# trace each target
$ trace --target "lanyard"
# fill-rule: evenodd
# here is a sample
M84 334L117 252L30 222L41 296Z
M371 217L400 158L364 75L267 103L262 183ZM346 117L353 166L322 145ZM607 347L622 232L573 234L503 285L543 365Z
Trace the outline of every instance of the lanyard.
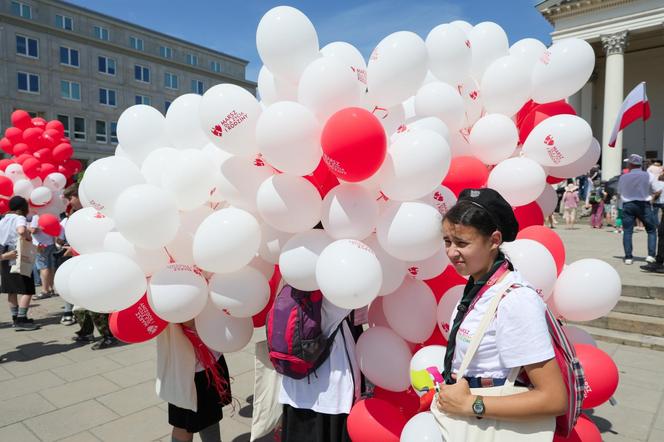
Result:
M508 268L509 264L506 260L494 273L478 293L473 300L466 311L462 319L462 323L466 319L467 315L472 311L477 303L487 290L493 286L498 282L509 272Z

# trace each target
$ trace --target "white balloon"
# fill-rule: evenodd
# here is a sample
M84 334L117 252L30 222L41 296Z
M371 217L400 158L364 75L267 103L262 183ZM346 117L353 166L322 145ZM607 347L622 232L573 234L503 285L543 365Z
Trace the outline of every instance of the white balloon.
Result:
M436 302L433 293L427 284L422 281L407 277L396 291L383 299L383 310L389 325L399 336L412 343L422 343L430 337L436 326Z
M557 194L555 190L552 185L546 184L542 193L536 201L542 211L544 218L546 218L553 213L558 205L558 199Z
M298 101L311 110L321 122L325 122L332 115L339 110L349 107L356 107L360 105L364 91L363 85L357 81L357 74L342 61L327 57L322 57L310 63L302 74L298 88Z
M389 108L385 111L370 106L366 109L372 112L378 118L385 131L388 140L405 122L405 110L403 104L398 104Z
M528 67L529 79L531 78L534 67L547 48L543 43L536 39L532 38L525 38L518 41L511 46L509 50L509 55L521 58L525 62Z
M568 38L554 43L548 50L543 53L533 68L532 77L532 99L539 103L546 103L563 99L576 93L588 80L593 72L595 61L595 54L591 45L584 40L576 38Z
M13 163L14 164L9 164L5 170L5 175L12 180L12 182L16 183L16 181L21 179L29 181L23 172L22 166L21 164Z
M372 193L361 185L348 183L344 183L337 186L328 192L323 200L321 220L326 232L333 238L338 239L349 238L362 240L370 235L375 227L378 216L378 204Z
M371 102L375 105L386 108L396 105L413 95L426 76L428 55L425 43L418 35L412 32L400 31L385 37L376 47L372 53L367 67L367 83Z
M417 116L422 117L436 117L444 122L451 132L455 132L462 128L465 116L464 103L457 89L446 83L438 82L434 82L422 86L417 92L415 96L415 111Z
M423 412L415 415L407 422L402 431L400 438L400 442L444 442L443 436L441 432L438 424L431 412Z
M485 114L483 93L480 89L479 82L469 75L462 80L456 86L464 102L465 116L463 125L465 129L471 127Z
M57 268L54 277L54 287L60 297L65 301L73 304L76 300L72 297L69 283L71 274L75 267L82 259L82 255L78 255L66 260Z
M263 103L268 106L279 101L293 101L297 100L297 85L295 85L286 80L274 76L266 66L262 66L259 72L257 83L258 92L262 102Z
M256 198L257 208L263 220L276 229L285 232L298 233L312 228L321 220L322 201L319 193L309 181L302 177L283 174L272 176L263 182L258 189Z
M175 162L168 163L164 165L164 171L162 177L162 187L167 190L173 193L176 199L177 205L180 210L191 210L201 205L207 201L215 185L216 172L214 168L214 164L210 162L208 156L198 149L186 149L178 152L178 156Z
M192 319L198 315L205 306L208 298L208 285L200 270L192 266L175 263L167 266L155 272L149 282L148 299L149 305L160 318L173 323L182 323Z
M322 155L320 140L322 128L311 110L299 103L283 101L271 105L261 114L256 127L256 138L259 150L267 162L281 172L302 176L312 173L320 162Z
M165 250L172 259L174 261L181 264L194 265L193 246L194 236L198 228L204 220L215 211L208 206L203 205L193 210L185 212L180 212L180 226L174 239L166 245Z
M539 295L546 301L552 293L557 277L557 269L555 261L548 249L543 245L536 241L528 239L517 239L515 241L503 244L503 250L514 266L514 267L532 287L536 289Z
M582 157L572 163L564 166L550 167L547 172L551 176L561 178L575 178L578 176L586 174L599 160L601 153L601 147L597 139L593 138L589 147Z
M140 164L147 155L155 148L168 145L166 138L166 121L164 116L156 109L150 106L140 104L132 106L124 110L118 120L117 129L118 142L122 145L122 149L136 164ZM86 174L91 169L87 169ZM115 158L124 158L119 156Z
M481 79L487 67L495 60L508 54L509 49L509 45L507 36L503 29L498 24L491 22L483 22L474 26L470 32L469 37L472 53L472 65L471 69L473 77Z
M236 318L229 315L214 307L210 301L195 319L196 330L204 344L217 352L228 353L238 351L245 347L251 340L253 333L253 323L251 318Z
M37 187L30 193L29 202L35 206L44 206L49 203L53 199L53 195L52 191L48 188L44 186L39 186L41 187Z
M270 10L261 18L256 31L256 45L260 58L272 73L292 83L296 84L307 65L319 57L319 45L317 33L312 23L300 10L287 6L279 6Z
M72 299L76 300L76 304L88 310L100 313L106 313L122 310L129 307L135 303L145 294L147 286L145 277L139 266L133 261L127 257L117 253L102 252L83 255L71 272L69 279L69 290Z
M202 128L212 142L221 149L236 155L251 156L257 152L255 144L255 133L256 123L261 113L261 107L255 97L248 91L240 86L229 84L219 84L206 91L200 103L200 116Z
M453 158L461 156L469 156L471 155L470 151L469 134L465 129L463 130L451 133L449 139L449 143L451 150Z
M470 35L471 30L472 32L473 26L469 22L462 20L456 20L451 22L450 23L450 24L458 27L463 30L466 34L466 35Z
M332 243L323 250L318 259L316 266L316 280L322 293L330 302L339 307L349 309L361 308L368 305L378 295L382 281L382 271L381 266L375 254L370 248L360 241L348 239L342 239Z
M268 303L270 294L270 288L267 280L261 272L251 267L247 266L236 272L225 274L216 274L209 280L210 294L210 301L215 307L234 317L243 318L250 318L254 315L262 311Z
M91 206L108 216L113 216L113 211L116 199L126 189L134 185L146 183L137 166L131 161L125 158L112 156L100 159L93 162L86 170L81 186L85 188L85 194Z
M536 162L528 158L523 157L519 158L510 158L499 163L493 168L489 175L487 186L497 191L513 206L523 206L537 199L543 191L546 184L546 174L542 167Z
M148 154L142 162L140 171L147 183L157 186L162 186L162 178L168 165L178 164L179 154L177 149L170 147L161 147L155 149Z
M442 335L447 339L449 339L449 334L451 327L451 322L456 311L456 307L462 297L464 289L464 285L457 285L447 290L440 299L437 310L437 324Z
M363 90L366 86L367 80L367 65L360 51L352 45L348 43L340 41L336 41L328 44L320 50L321 54L326 58L334 59L339 61L350 68L355 74Z
M426 39L426 44L429 57L429 68L439 80L451 84L456 84L469 74L472 60L470 43L466 34L461 28L450 24L441 24L432 29L429 33Z
M401 201L413 200L424 196L435 189L445 177L448 171L451 159L451 152L446 140L434 131L423 129L402 134L390 147L386 158L380 172L381 189L386 196L391 199Z
M249 266L257 270L269 281L274 274L275 270L275 266L261 258L258 254L249 264Z
M320 289L316 280L316 266L319 256L327 246L331 244L333 240L327 235L325 231L318 229L314 229L296 234L286 242L281 252L279 259L279 266L282 277L288 284L297 289L305 291L312 291Z
M369 329L360 335L356 347L357 360L362 372L373 384L390 391L398 392L406 390L410 385L409 366L412 355L407 343L393 331L386 327L378 326Z
M614 308L620 298L622 285L620 276L612 266L605 262L597 259L590 258L576 261L570 264L562 271L557 280L552 298L552 306L560 315L571 321L590 321L606 315Z
M69 217L65 227L65 235L69 244L80 254L87 253L103 252L103 242L106 234L112 230L115 226L114 220L98 212L93 207L89 207L78 210Z
M43 185L53 191L61 190L65 188L66 182L66 178L63 174L58 172L55 172L48 175L44 181Z
M438 251L442 244L442 217L436 208L421 202L390 202L384 212L380 215L377 225L377 238L383 249L396 258L408 261L419 261L430 257Z
M103 245L104 251L118 253L127 256L139 265L145 275L149 276L158 270L168 265L169 261L168 255L164 249L155 249L153 250L141 248L136 246L126 239L121 233L112 231L106 234Z
M420 280L428 280L434 278L442 273L450 263L444 244L437 253L429 258L419 261L414 261L407 263L407 272L414 278Z
M470 134L470 150L473 156L479 159L484 163L490 165L496 164L510 157L516 149L519 137L517 128L514 122L505 115L499 114L488 114L477 121L474 125Z
M128 240L137 246L149 249L158 249L164 247L175 238L180 225L180 221L175 199L170 193L156 186L148 184L142 184L127 188L117 199L115 213L115 220L118 231Z
M237 271L248 264L254 257L258 251L261 239L260 228L256 219L248 212L235 208L225 208L211 214L203 221L196 231L193 242L193 255L196 265L208 271L219 273L229 273Z
M582 158L589 148L592 140L592 131L588 123L578 116L565 114L552 116L542 121L531 131L523 145L523 151L524 155L547 167L562 166L568 165Z
M421 198L420 201L436 208L443 217L447 212L457 201L457 197L450 189L442 185L440 185L427 195Z
M173 100L166 113L166 132L172 144L178 149L200 149L210 141L207 136L202 130L199 119L199 109L202 98L200 94L188 93L180 96Z
M493 61L486 69L482 77L480 89L481 89L484 106L487 112L496 113L500 113L510 117L518 112L529 99L531 90L530 85L530 73L527 65L521 58L512 56L504 56Z
M406 275L406 263L388 254L380 245L375 234L372 234L363 242L373 250L381 266L383 277L379 294L379 296L383 296L391 294L400 287Z
M411 131L423 130L430 130L437 133L447 140L450 136L450 132L446 124L438 118L434 117L425 117L421 118L416 118L406 123L397 129L397 133L393 134L391 137L392 144L402 135Z
M261 242L259 248L259 254L262 259L271 264L278 264L281 251L286 242L293 236L293 233L278 231L266 223L261 223Z
M215 144L211 143L207 143L202 149L203 153L207 154L209 158L214 164L214 168L218 171L223 163L230 158L234 156L232 155L222 149L218 148Z
M216 191L221 199L236 207L253 213L257 213L256 198L260 185L274 174L274 170L260 157L251 158L240 156L232 156L221 163L220 173L216 178Z

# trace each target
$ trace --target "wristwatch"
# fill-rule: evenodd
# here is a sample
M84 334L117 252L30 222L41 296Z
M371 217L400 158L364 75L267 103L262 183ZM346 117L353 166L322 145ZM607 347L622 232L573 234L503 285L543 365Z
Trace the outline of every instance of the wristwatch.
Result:
M475 415L478 419L481 419L485 412L485 408L482 396L478 395L472 405L472 410Z

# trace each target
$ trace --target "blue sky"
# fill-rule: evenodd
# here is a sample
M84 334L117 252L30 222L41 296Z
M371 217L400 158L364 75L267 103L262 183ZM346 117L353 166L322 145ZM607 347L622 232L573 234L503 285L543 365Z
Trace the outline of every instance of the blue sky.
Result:
M474 24L484 21L493 21L501 25L506 31L511 43L526 37L538 38L546 44L550 44L551 27L534 6L537 2L533 0L509 0L505 1L487 0L468 1L454 0L423 0L403 1L391 0L351 1L347 0L325 1L251 1L189 0L185 2L166 2L161 0L68 0L72 3L177 37L249 60L247 78L255 81L261 64L255 45L255 30L262 15L274 6L285 4L298 8L310 18L317 30L321 47L332 41L346 41L356 46L367 57L380 40L391 33L402 30L410 30L425 38L428 32L436 25L458 19L462 19Z

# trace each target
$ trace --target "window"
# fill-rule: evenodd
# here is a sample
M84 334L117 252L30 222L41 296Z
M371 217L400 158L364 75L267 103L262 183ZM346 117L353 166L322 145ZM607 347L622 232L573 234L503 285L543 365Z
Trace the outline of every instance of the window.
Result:
M110 106L117 106L116 97L116 91L111 89L99 88L99 100L100 104Z
M70 121L69 117L70 116L58 114L60 115L57 115L57 119L63 124L64 128L64 133L65 137L70 137Z
M105 74L110 75L116 75L116 63L115 59L109 58L105 56L98 56L98 71Z
M21 2L15 1L11 1L11 11L13 15L19 16L24 18L31 19L32 17L32 13L31 6Z
M22 72L17 73L18 86L18 90L23 92L34 93L39 93L40 85L40 80L39 75L30 73Z
M164 46L160 46L160 53L161 57L169 59L172 59L173 57L173 52L172 48Z
M143 51L144 49L144 42L142 39L132 36L131 35L129 39L130 43L130 47L133 49Z
M111 142L112 144L116 144L118 143L117 132L117 122L111 122L110 125L111 138Z
M17 55L20 55L33 58L39 58L38 40L20 35L16 35L16 51Z
M170 72L165 72L165 87L169 89L177 89L179 88L178 81L178 76Z
M187 53L186 56L186 63L193 66L197 66L198 64L198 58L197 56L193 54Z
M210 64L210 68L213 72L220 73L221 71L221 67L220 63L215 61L211 61Z
M81 117L80 117L74 117L74 140L86 140L85 119Z
M56 14L56 27L67 30L73 30L73 19L72 17Z
M95 133L96 131L96 142L99 143L107 143L108 141L107 132L106 121L98 120L96 120L95 129L96 127Z
M75 67L79 67L79 51L75 49L64 47L60 47L60 63L68 66Z
M135 70L134 72L135 80L148 83L150 82L150 69L147 67L139 65L135 65Z
M191 83L191 89L193 93L196 93L202 95L204 92L204 88L203 81L199 80L192 80Z
M165 101L164 106L164 112L167 112L172 102L170 101Z
M110 37L109 36L109 30L106 28L99 26L94 26L94 34L96 38L101 40L108 41Z
M150 105L151 103L150 97L142 95L136 95L135 98L135 104L139 104Z
M80 92L80 83L66 80L61 80L61 98L65 99L72 100L80 101L81 97Z

